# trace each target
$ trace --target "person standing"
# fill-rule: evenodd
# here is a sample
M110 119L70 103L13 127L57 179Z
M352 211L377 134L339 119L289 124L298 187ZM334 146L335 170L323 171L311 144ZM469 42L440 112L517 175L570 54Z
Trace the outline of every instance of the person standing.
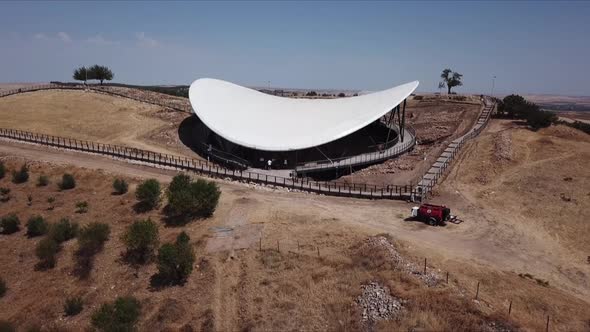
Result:
M268 159L267 164L267 169L268 169L270 170L272 166L272 160L270 159Z

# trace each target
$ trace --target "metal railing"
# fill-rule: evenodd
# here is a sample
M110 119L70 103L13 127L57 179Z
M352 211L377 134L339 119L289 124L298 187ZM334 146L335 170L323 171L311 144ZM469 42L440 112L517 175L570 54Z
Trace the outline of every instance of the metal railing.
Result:
M419 196L421 200L425 200L432 191L434 187L450 167L451 164L461 150L462 147L470 140L478 136L488 123L492 113L496 105L495 101L486 96L483 100L484 105L481 113L472 129L464 135L452 141L442 153L432 166L428 169L416 187L417 196Z

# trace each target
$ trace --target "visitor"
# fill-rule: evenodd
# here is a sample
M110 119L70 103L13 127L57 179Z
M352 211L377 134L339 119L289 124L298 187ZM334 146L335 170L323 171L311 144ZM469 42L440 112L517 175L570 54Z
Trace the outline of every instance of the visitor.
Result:
M270 159L268 159L267 164L267 169L269 169L269 171L272 167L272 160Z

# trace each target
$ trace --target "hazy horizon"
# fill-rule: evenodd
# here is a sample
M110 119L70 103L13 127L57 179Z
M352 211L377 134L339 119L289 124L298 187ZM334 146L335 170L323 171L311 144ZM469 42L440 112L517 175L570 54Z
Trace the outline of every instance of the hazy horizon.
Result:
M271 87L295 89L374 91L415 80L420 81L419 92L436 92L442 69L450 68L464 74L464 86L455 88L458 93L491 93L492 77L496 75L495 94L541 94L571 96L590 96L589 58L590 50L586 32L590 30L590 3L584 2L393 2L202 2L198 3L166 2L83 3L79 2L2 2L0 6L0 41L3 45L0 82L70 81L74 67L96 63L109 66L116 73L113 82L148 85L187 85L200 77L213 77L248 86Z

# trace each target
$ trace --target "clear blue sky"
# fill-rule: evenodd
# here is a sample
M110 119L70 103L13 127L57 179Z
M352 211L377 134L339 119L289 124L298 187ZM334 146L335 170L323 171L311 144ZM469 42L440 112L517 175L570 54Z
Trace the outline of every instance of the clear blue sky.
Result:
M89 2L0 2L0 82L70 80L73 67L97 63L111 66L118 82L145 84L189 84L199 77L215 77L247 85L284 87L377 90L413 80L420 80L420 91L436 91L441 70L447 67L464 74L464 85L458 92L490 92L492 76L497 76L496 89L499 93L543 93L590 96L590 2L584 2L297 2Z

